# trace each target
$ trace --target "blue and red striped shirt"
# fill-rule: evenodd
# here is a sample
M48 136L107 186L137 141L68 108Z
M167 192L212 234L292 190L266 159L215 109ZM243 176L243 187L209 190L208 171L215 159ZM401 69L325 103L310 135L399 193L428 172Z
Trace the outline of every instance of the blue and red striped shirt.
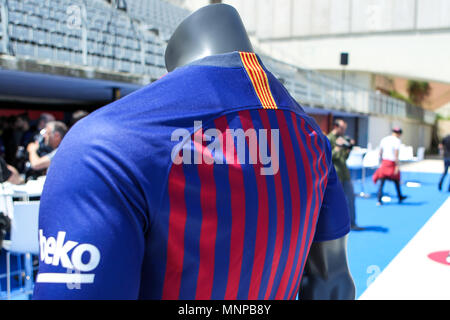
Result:
M312 242L334 240L349 233L349 218L345 198L331 161L330 144L317 125L292 98L281 84L263 65L256 54L235 52L228 54L208 57L176 70L158 81L95 112L76 124L65 137L52 163L41 200L40 215L40 265L34 295L37 299L295 299Z

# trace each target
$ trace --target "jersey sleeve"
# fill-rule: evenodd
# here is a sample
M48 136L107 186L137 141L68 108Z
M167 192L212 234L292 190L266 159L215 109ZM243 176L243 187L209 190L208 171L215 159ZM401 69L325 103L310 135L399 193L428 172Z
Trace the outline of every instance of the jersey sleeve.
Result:
M314 237L314 242L320 242L338 239L346 235L350 230L350 218L345 195L341 184L338 178L334 167L332 163L330 163L330 169L328 175L328 179L327 186L325 190L323 202L321 207Z
M109 140L97 137L88 139L86 135L78 130L79 136L75 133L64 139L52 162L41 199L39 217L39 243L40 249L39 270L32 299L137 299L139 292L141 267L144 251L144 232L146 225L144 201L123 156Z

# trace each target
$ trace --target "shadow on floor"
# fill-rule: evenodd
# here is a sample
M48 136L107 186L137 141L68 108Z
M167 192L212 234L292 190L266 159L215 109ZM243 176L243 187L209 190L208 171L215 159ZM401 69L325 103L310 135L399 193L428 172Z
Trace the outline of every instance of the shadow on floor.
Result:
M373 232L388 233L389 231L389 229L381 226L360 226L361 230L352 230L352 232L364 232L368 231Z

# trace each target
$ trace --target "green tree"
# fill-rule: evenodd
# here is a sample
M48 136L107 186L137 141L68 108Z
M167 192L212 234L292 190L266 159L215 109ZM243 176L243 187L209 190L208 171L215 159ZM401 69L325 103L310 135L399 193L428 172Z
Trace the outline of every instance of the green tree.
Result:
M429 96L431 92L431 88L428 82L424 81L420 81L410 80L408 82L408 91L409 97L412 102L417 105L422 105L425 99Z

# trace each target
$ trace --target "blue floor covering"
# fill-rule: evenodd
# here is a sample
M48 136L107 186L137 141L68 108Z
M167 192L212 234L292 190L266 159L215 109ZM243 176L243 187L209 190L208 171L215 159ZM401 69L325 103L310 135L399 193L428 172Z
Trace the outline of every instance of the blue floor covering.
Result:
M358 197L356 200L357 222L359 226L367 228L367 231L351 231L348 242L348 256L350 268L357 288L357 298L361 295L379 274L414 236L447 199L450 193L443 191L438 191L437 185L439 180L440 174L402 172L402 193L408 196L404 203L399 204L393 182L385 182L384 195L390 197L392 201L376 207L376 198L377 186L369 178L365 180L364 189L360 181L354 181L355 193L363 191L368 194L369 198Z

